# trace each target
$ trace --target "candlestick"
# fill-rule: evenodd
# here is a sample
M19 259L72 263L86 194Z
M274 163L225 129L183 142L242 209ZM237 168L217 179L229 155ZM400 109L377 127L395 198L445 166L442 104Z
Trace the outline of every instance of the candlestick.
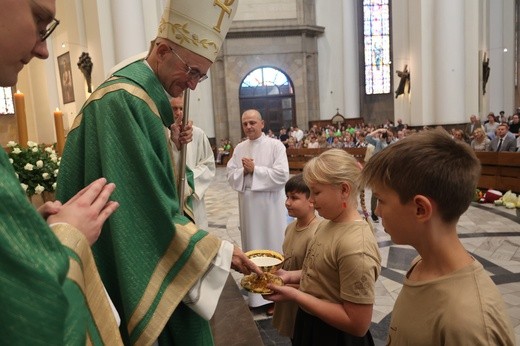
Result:
M54 112L55 127L57 140L56 149L57 152L60 157L62 155L65 142L64 136L63 115L63 114L59 109L58 107Z
M18 133L18 141L21 146L27 146L28 139L27 124L26 114L25 109L24 94L18 90L14 95L15 107L15 113L17 121Z

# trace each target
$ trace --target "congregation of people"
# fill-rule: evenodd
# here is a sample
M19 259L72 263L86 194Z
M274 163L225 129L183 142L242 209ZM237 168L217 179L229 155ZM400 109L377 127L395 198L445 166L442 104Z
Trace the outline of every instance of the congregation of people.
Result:
M390 137L392 142L402 139L412 134L431 127L426 126L420 127L412 127L403 123L401 118L394 122L389 119L382 124L365 124L364 122L335 126L331 124L323 127L314 124L307 130L303 130L296 126L287 128L282 127L277 135L271 128L266 131L266 136L278 139L288 148L294 149L305 148L311 149L316 148L361 148L376 144L373 139L378 139ZM471 115L469 123L462 127L452 127L448 125L441 127L447 130L454 139L461 140L468 144L476 151L504 151L517 152L520 147L520 139L519 135L520 125L520 109L514 114L506 117L501 110L501 116L495 116L494 113L489 113L485 121L481 121L476 115ZM217 163L221 162L220 157L232 147L230 139L221 140L221 145L218 149ZM227 150L223 149L225 145L229 146ZM498 149L500 142L504 143Z

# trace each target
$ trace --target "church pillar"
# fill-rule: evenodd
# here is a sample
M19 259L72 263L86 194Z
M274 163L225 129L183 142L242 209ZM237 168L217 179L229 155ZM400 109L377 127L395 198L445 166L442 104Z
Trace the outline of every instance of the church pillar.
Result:
M433 118L435 124L453 124L466 122L465 107L465 78L464 23L465 13L464 0L435 0L433 6L433 27L434 27L432 40L433 54L432 74L433 105L434 109Z
M345 107L344 114L345 118L355 118L360 116L359 84L357 76L359 76L359 64L358 57L359 53L355 47L358 47L357 20L357 6L355 1L343 1L343 35L344 39L343 48L343 53L344 57L343 61L344 67L343 71L344 73L343 80L345 84L344 87L344 103Z
M113 17L114 47L116 64L127 58L142 52L148 48L148 44L145 35L142 0L111 0L111 10Z

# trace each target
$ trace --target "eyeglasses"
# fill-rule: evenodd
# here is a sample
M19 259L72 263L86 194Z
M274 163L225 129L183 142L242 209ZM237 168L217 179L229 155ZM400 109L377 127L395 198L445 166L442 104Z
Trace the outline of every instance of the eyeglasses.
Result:
M59 24L60 22L58 19L54 18L53 18L51 22L48 24L46 28L40 31L39 32L40 38L42 42L46 40L49 37Z
M183 64L187 67L187 71L186 73L189 77L190 79L195 80L199 83L200 83L207 79L209 77L205 74L201 73L198 69L190 67L173 49L173 48L168 46L168 47L172 52L172 53L176 55Z

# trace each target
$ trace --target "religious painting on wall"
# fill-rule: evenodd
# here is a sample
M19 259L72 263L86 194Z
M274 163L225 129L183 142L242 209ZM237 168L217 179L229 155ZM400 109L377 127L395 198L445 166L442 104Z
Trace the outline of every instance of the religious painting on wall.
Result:
M59 73L62 92L63 102L65 104L75 101L74 95L74 91L72 79L71 63L70 56L70 51L61 55L57 57L58 63Z

